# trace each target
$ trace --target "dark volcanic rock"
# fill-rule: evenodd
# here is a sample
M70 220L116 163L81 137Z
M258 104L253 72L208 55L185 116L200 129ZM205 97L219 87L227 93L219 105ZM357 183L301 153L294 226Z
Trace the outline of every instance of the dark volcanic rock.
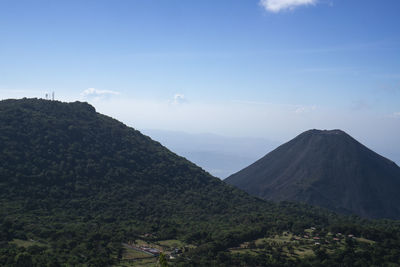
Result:
M225 181L242 189L254 195L268 200L281 201L285 200L303 202L344 213L351 213L370 218L385 218L400 219L400 168L393 162L379 155L366 147L341 130L322 131L318 130L310 130L301 134L292 140L282 145L248 167L229 177Z

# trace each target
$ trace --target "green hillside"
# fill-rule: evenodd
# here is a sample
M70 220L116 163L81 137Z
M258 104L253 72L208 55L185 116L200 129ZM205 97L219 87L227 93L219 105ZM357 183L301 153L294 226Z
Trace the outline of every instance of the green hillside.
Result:
M77 102L71 103L33 99L0 101L0 217L1 223L0 266L104 266L129 264L136 265L128 259L139 253L128 251L130 244L144 243L161 249L176 246L182 246L182 254L168 261L170 265L184 266L213 265L217 266L262 265L291 266L325 261L325 266L336 262L344 255L350 255L349 263L398 263L400 252L399 226L394 222L370 222L338 216L332 213L298 204L282 203L278 205L255 198L213 177L198 167L135 130L109 117L97 113L93 107L86 103ZM319 248L309 256L290 256L271 243L272 250L265 249L266 253L236 253L231 249L262 238L269 238L287 231L293 234L301 234L312 226L325 233L334 232L351 233L374 243L356 243L346 246L338 246L336 251L325 251L324 257L319 257Z

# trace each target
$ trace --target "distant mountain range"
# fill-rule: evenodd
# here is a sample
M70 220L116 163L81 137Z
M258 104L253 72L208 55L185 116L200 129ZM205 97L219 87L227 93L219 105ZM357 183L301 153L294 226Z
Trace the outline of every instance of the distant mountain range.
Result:
M148 129L141 131L145 134L156 140L174 152L186 158L210 173L215 176L223 179L247 166L262 156L267 152L271 151L279 145L278 142L263 138L241 137L230 137L207 133L201 134L196 134L174 131Z
M310 130L301 134L292 140L282 145L254 163L229 177L224 181L240 188L253 195L269 200L280 201L284 200L302 202L330 209L341 213L356 214L366 218L383 218L400 219L400 168L392 161L379 155L366 147L341 130Z

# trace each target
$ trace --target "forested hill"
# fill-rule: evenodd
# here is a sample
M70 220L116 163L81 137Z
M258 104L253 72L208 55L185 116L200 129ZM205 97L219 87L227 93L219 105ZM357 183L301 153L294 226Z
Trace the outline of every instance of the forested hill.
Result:
M261 198L277 201L297 201L327 208L339 212L357 215L368 218L383 218L400 219L400 168L393 162L381 156L369 149L341 130L309 130L277 148L253 164L227 178L225 181Z
M184 255L174 260L173 264L182 266L207 265L229 266L242 265L295 265L300 263L321 262L319 257L288 257L283 250L276 251L266 258L264 253L251 256L230 253L227 249L245 242L287 231L300 234L311 225L325 231L355 232L378 242L357 251L390 250L382 243L399 244L399 227L393 223L363 223L359 220L344 218L328 212L290 203L274 204L255 198L213 177L198 167L135 130L109 117L97 113L93 107L86 103L77 102L71 103L34 99L0 100L0 266L78 266L84 264L90 266L105 266L119 264L125 253L121 243L139 239L153 241L176 239L188 245L190 249L185 250ZM394 262L396 258L383 259L382 253L364 260L364 254L352 252L349 262ZM323 258L332 264L353 250L348 249ZM399 255L397 247L389 246L393 253Z

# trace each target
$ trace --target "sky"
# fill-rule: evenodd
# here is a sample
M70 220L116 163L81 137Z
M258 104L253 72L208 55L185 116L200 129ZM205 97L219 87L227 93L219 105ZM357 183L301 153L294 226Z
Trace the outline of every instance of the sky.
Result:
M44 98L46 93L55 92L55 99L63 101L87 101L95 106L98 111L116 118L137 129L155 129L181 131L191 133L210 133L235 137L260 137L284 142L309 129L342 129L370 147L400 163L400 1L396 0L211 0L117 0L41 1L0 0L0 99L30 97Z

